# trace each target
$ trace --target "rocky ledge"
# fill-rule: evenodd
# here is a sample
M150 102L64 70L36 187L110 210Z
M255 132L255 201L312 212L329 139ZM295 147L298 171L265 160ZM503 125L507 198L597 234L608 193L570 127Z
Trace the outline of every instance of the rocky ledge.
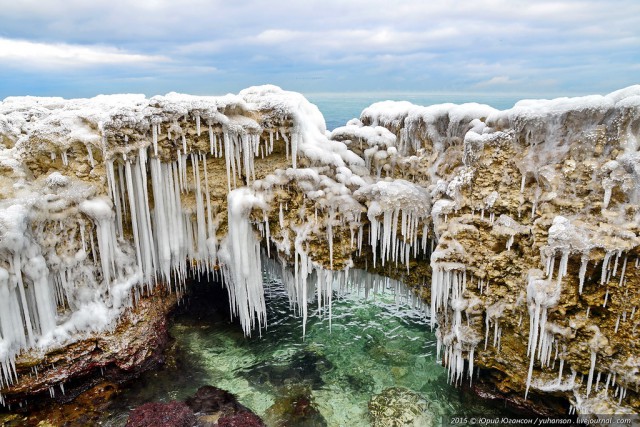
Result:
M343 127L327 133L321 113L300 95L265 85L223 97L197 97L174 94L149 99L137 95L105 96L80 100L53 98L8 98L0 104L0 401L5 405L28 393L60 390L74 381L69 370L42 369L55 361L80 359L70 365L83 376L101 367L121 366L124 371L149 353L136 350L136 325L136 314L146 304L163 313L166 299L140 299L140 294L164 286L180 294L189 268L216 274L227 282L233 315L239 318L246 335L265 324L262 271L280 276L306 321L308 299L329 302L334 284L351 285L351 267L358 266L404 280L429 303L442 357L455 384L472 383L478 368L500 393L533 403L532 396L553 396L568 402L567 411L582 413L637 412L640 407L640 342L637 337L639 295L640 85L602 96L521 102L505 112L480 104L417 106L402 101L374 104ZM120 330L124 341L107 339L112 330Z
M9 408L25 410L37 409L40 404L56 403L61 404L72 401L81 393L100 385L122 383L138 376L145 371L156 367L164 361L163 351L169 342L168 325L169 312L174 309L177 301L175 294L171 295L159 288L153 295L141 298L133 309L126 312L112 330L89 332L72 342L43 349L31 349L22 353L16 358L15 367L20 381L4 392L5 405Z

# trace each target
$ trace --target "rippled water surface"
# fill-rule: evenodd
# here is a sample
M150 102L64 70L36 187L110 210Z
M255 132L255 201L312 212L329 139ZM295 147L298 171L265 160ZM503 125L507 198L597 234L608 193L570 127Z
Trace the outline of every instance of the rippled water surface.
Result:
M499 414L448 384L445 369L436 362L436 341L423 314L395 304L393 296L388 293L380 294L368 300L354 294L333 300L331 328L328 316L311 315L314 306L310 306L306 337L302 337L302 319L291 309L285 292L277 282L267 286L268 329L250 338L245 338L239 325L230 323L227 316L215 315L196 317L185 314L179 315L171 329L176 348L166 367L146 375L118 399L107 424L120 425L125 422L128 409L149 401L183 400L194 393L201 385L213 385L227 390L237 395L241 403L266 419L269 425L279 425L301 400L316 406L316 416L298 425L371 426L368 404L372 397L392 387L407 389L426 403L429 416L460 415L466 413Z

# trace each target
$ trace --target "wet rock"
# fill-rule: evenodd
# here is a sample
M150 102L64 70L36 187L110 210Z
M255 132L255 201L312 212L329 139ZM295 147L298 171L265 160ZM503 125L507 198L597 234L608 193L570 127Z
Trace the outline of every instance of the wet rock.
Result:
M361 393L368 393L372 392L375 385L375 382L369 373L360 367L355 367L351 372L345 375L346 384L350 387L353 391Z
M470 391L474 395L479 397L485 402L491 402L503 409L507 409L518 415L541 417L552 417L558 414L564 414L569 412L568 403L560 396L555 396L551 394L535 394L533 399L524 399L523 395L519 393L515 393L507 389L500 390L495 384L503 384L504 382L501 373L493 371L482 371L480 376L476 378L471 386L464 384L462 389Z
M10 388L0 390L6 402L14 407L26 401L30 402L30 410L34 409L34 404L42 405L52 402L51 394L57 404L71 402L82 393L104 382L121 383L136 377L142 373L159 365L164 359L163 352L169 341L167 322L168 315L176 304L176 294L168 294L159 288L153 295L140 299L135 307L127 312L120 320L114 330L91 334L86 338L67 345L49 349L45 354L34 349L20 355L16 362L19 381ZM37 369L37 375L31 375Z
M275 387L281 387L290 382L309 384L313 388L321 388L324 384L323 375L334 368L332 363L324 356L313 351L309 351L303 350L292 356L290 362L283 365L275 365L269 362L265 362L258 364L245 372L244 376L254 384L262 384L269 383Z
M126 425L128 427L147 427L152 426L175 427L193 427L196 423L196 417L190 407L183 402L173 401L166 403L154 402L145 404L133 410L130 415Z
M241 426L251 427L256 426L265 426L260 418L249 409L239 403L236 396L225 390L212 386L204 386L199 388L194 396L187 399L186 403L197 417L198 426L207 427L217 426L220 427L226 426L228 427Z
M0 413L0 426L7 427L41 427L47 425L59 427L68 427L97 425L109 408L112 397L120 391L120 385L105 380L81 394L71 402L65 404L36 407L32 407L30 412L17 414L6 414ZM122 421L122 423L126 422L126 415Z
M436 425L437 420L435 415L430 412L428 402L420 395L405 388L399 387L392 387L384 390L379 394L373 396L368 405L371 422L373 427L397 427L404 426L427 427Z
M327 427L326 421L317 408L314 401L309 387L301 385L293 385L284 388L281 395L271 407L267 411L265 417L266 422L272 426L284 427L289 426L322 427Z
M223 417L219 419L218 423L218 427L262 427L266 425L263 422L258 416L251 412L241 412L236 414Z
M225 415L230 414L234 414L240 411L249 410L238 402L236 396L222 389L212 386L203 386L197 390L196 394L186 400L186 404L192 409L194 413L210 415L219 412Z
M168 403L158 402L147 403L133 410L130 414L127 427L135 426L192 427L261 427L265 426L262 420L250 410L239 403L235 395L224 390L213 386L203 386L191 397L184 402L173 401Z

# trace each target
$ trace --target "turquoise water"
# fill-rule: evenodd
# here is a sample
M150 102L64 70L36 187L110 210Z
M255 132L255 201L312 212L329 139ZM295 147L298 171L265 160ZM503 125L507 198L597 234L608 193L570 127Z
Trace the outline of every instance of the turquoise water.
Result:
M345 125L348 120L359 117L363 109L376 102L388 100L401 101L408 101L418 105L426 106L435 104L450 103L460 104L468 102L484 103L501 110L510 108L523 97L514 95L478 94L450 94L400 93L310 93L305 95L309 101L316 104L325 117L327 129L332 130L337 127Z
M327 316L309 315L306 337L302 336L302 321L292 310L280 283L272 281L267 285L268 329L259 336L245 338L239 325L229 322L228 317L220 313L192 316L188 311L178 316L171 330L176 346L174 362L170 360L167 367L147 374L116 400L106 425L124 425L129 409L149 401L184 400L203 385L214 385L236 394L240 402L264 418L269 426L371 426L369 403L373 397L382 393L400 395L391 412L414 419L414 425L422 426L442 416L469 414L501 415L497 411L448 384L445 369L436 362L436 340L423 313L396 305L390 292L383 293L368 301L353 295L334 300L331 329ZM315 414L311 419L286 421L294 410L292 402L301 400L310 402Z

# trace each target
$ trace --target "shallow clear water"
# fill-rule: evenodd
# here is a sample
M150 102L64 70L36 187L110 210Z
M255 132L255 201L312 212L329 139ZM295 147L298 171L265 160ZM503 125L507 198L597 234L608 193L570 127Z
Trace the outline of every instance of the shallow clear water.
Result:
M148 373L117 399L107 425L123 425L129 409L149 401L184 400L203 385L214 385L237 395L241 403L266 419L268 425L276 425L294 401L304 395L313 403L327 424L306 422L292 425L369 426L368 403L373 396L391 387L405 387L427 402L429 413L438 416L473 414L500 415L496 410L448 385L445 369L436 362L436 341L422 313L397 306L389 293L376 295L374 299L366 301L354 295L334 300L331 329L327 317L309 316L306 338L302 337L302 320L291 311L285 291L275 282L267 287L268 329L259 336L245 338L239 325L230 323L224 315L198 319L185 315L178 316L170 331L177 344L176 362L158 371Z

